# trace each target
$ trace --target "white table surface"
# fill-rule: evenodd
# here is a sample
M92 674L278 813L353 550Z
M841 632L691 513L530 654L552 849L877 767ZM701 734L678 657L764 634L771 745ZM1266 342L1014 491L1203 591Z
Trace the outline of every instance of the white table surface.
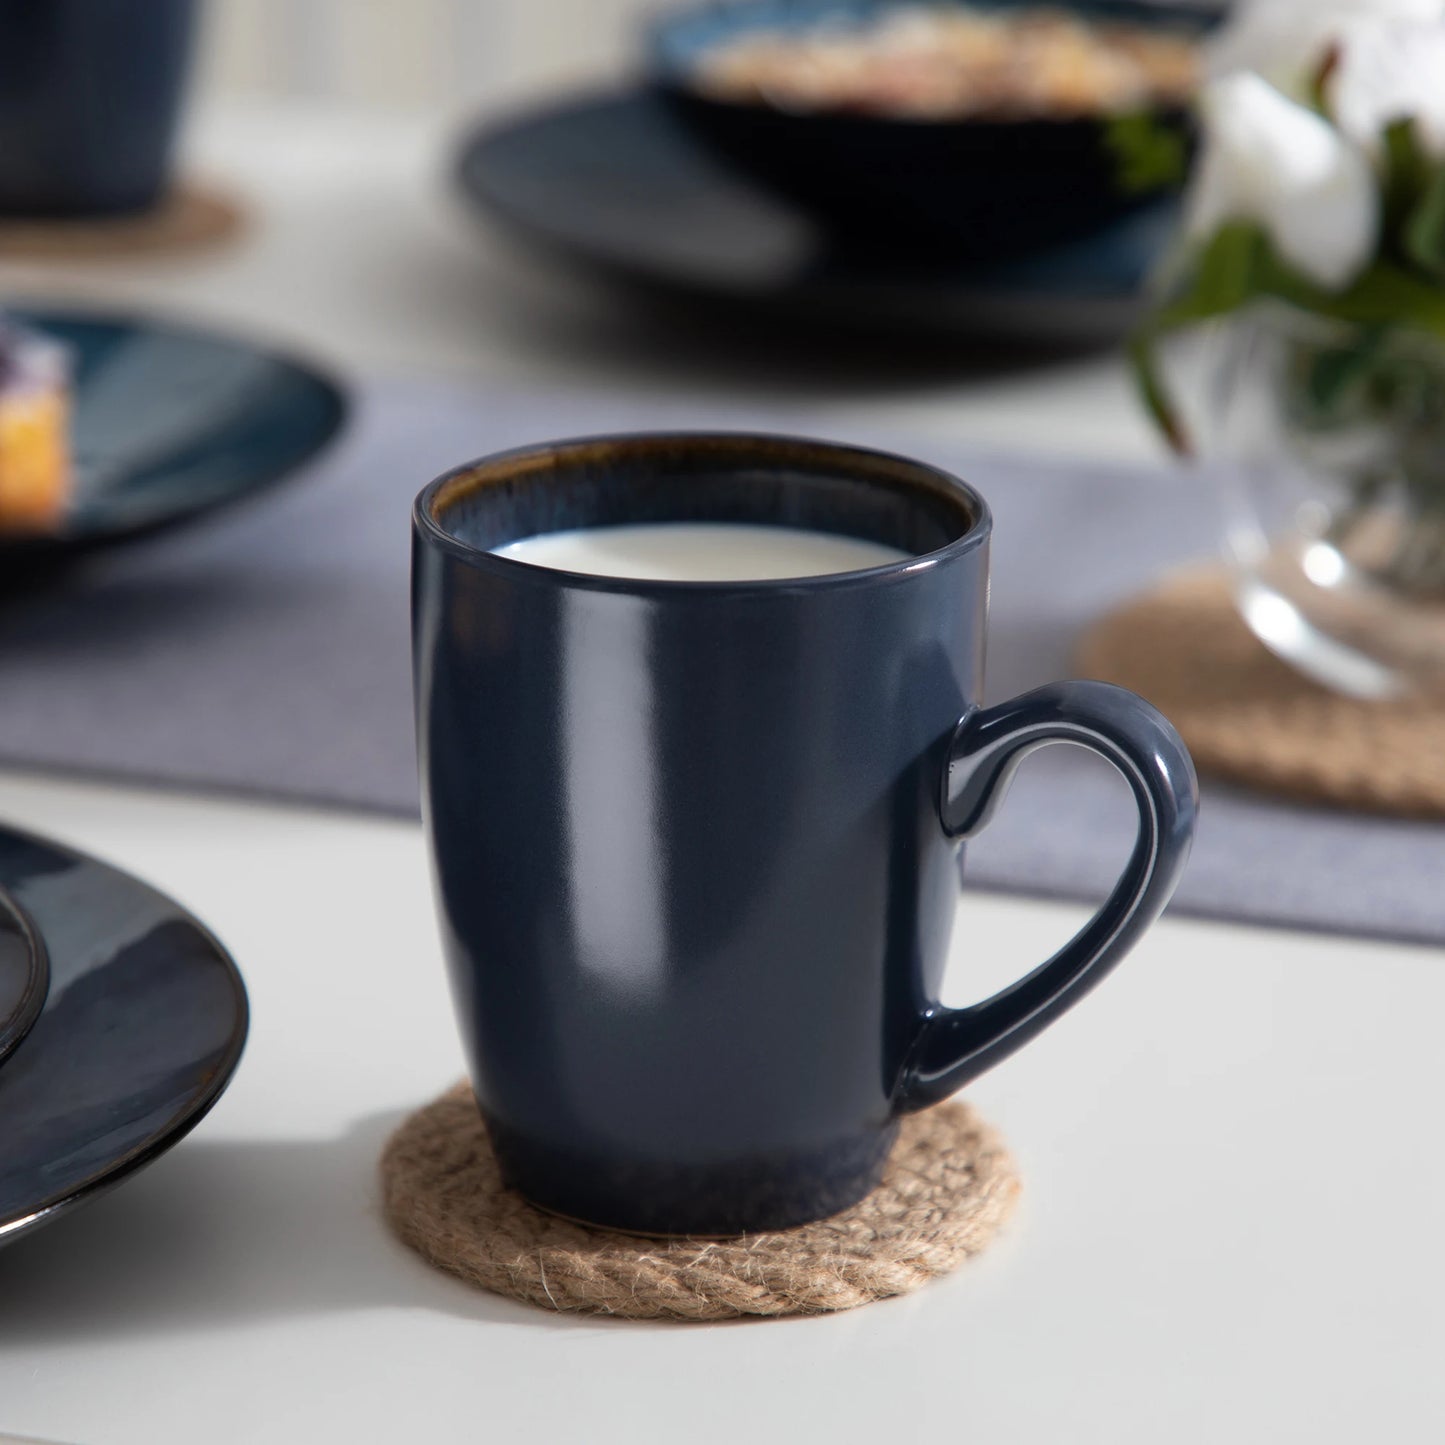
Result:
M420 830L404 823L0 773L0 817L93 851L163 886L217 929L238 957L253 998L253 1035L235 1083L188 1141L111 1196L0 1252L0 1430L79 1444L346 1440L669 1442L942 1440L1118 1445L1439 1440L1445 1427L1444 1158L1438 1144L1445 973L1436 951L1167 919L1104 988L969 1093L1014 1145L1026 1177L1026 1201L1005 1239L982 1260L915 1296L836 1317L701 1328L559 1318L473 1292L430 1270L389 1239L377 1214L374 1159L389 1128L462 1071L435 940ZM427 188L430 126L276 114L212 118L195 149L255 196L261 221L248 244L212 260L81 269L5 268L0 286L165 307L286 335L360 366L634 386L707 384L730 395L778 394L774 378L675 367L615 309L481 247ZM1148 453L1118 363L1103 360L995 382L944 380L894 396L885 376L786 384L962 438L1123 458ZM972 894L964 902L946 1001L963 1002L1043 957L1080 919L1071 907Z

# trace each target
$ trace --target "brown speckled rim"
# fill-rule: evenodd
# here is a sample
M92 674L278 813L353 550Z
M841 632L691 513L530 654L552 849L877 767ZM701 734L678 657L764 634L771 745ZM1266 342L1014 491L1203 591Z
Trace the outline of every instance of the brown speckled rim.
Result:
M740 432L683 431L586 436L515 448L470 461L439 476L420 492L414 506L414 528L419 539L479 568L494 569L516 580L634 594L670 590L729 593L782 589L872 586L914 578L984 544L992 531L992 515L983 497L963 480L938 467L885 451L812 438ZM792 470L824 476L839 475L907 496L937 511L941 506L957 514L958 535L941 547L872 568L819 576L717 582L606 577L536 566L499 555L463 539L444 524L447 511L485 487L514 484L579 470L651 463L662 469L683 455L695 460L710 454L720 462L754 470Z

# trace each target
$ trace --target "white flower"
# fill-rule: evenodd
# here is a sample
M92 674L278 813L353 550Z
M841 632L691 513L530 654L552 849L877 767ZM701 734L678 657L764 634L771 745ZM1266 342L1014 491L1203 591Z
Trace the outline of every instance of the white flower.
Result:
M1284 96L1256 74L1240 73L1209 81L1201 95L1205 146L1194 184L1188 225L1191 234L1208 238L1228 221L1253 221L1265 231L1281 258L1310 280L1330 290L1346 287L1373 258L1379 222L1377 182L1367 154L1318 115Z
M1242 0L1210 46L1209 69L1215 76L1248 69L1261 75L1288 94L1300 99L1328 49L1356 21L1437 23L1445 19L1445 0Z
M1416 122L1416 133L1427 154L1445 160L1445 20L1382 22L1362 19L1348 23L1341 29L1339 62L1328 83L1328 104L1341 130L1357 144L1377 153L1383 131L1394 121L1410 117Z

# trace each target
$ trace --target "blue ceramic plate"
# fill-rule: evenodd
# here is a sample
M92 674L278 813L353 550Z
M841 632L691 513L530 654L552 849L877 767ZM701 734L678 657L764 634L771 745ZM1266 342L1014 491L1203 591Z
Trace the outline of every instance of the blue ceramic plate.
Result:
M241 340L152 320L92 315L76 311L16 307L9 314L63 342L70 350L74 376L72 442L76 465L76 504L60 535L29 539L0 539L0 562L49 558L155 531L249 497L291 474L337 434L347 407L339 385L309 366Z
M48 989L49 973L47 956L43 945L24 912L7 893L0 889L0 1064L9 1055L25 1036L38 1016Z
M156 891L107 865L24 834L0 828L0 885L29 916L50 957L50 985L43 1009L27 1035L0 1067L0 1245L4 1245L123 1180L182 1138L217 1100L237 1065L247 1033L248 1005L240 974L223 948L197 921Z
M714 159L655 94L643 90L573 100L472 133L461 145L455 174L464 199L484 216L505 225L528 244L652 293L772 313L781 319L841 323L907 334L1005 338L1030 343L1095 344L1117 340L1144 308L1143 281L1171 232L1176 211L1166 202L1088 238L1010 262L962 266L898 260L848 249L802 210L743 180Z

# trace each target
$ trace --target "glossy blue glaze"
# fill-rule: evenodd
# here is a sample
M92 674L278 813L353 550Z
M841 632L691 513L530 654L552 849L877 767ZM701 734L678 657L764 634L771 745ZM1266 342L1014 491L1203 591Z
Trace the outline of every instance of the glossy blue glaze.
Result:
M1087 747L1107 759L1129 784L1140 813L1140 830L1122 878L1091 922L1049 961L987 1002L965 1009L930 1009L909 1064L903 1092L909 1108L940 1101L1028 1041L1092 988L1126 953L1163 910L1175 888L1190 851L1198 806L1197 779L1182 740L1163 716L1123 688L1096 681L1068 681L1047 686L997 707L966 712L955 733L942 783L940 814L948 836L967 839L983 829L1001 801L1012 773L1029 753L1054 743Z
M72 444L76 469L76 502L59 535L29 538L0 538L0 584L12 568L44 564L191 520L259 493L295 472L335 437L347 412L341 386L311 366L242 340L154 320L29 307L11 310L16 319L61 341L68 349L73 372Z
M1021 1043L1105 971L1163 903L1182 864L1193 822L1193 775L1181 745L1156 712L1135 697L1085 683L979 714L991 523L984 502L960 481L918 462L831 444L733 434L588 440L511 453L460 469L427 488L415 508L414 625L421 778L444 941L475 1090L509 1181L541 1205L574 1217L642 1232L718 1234L791 1225L847 1207L877 1182L901 1113L938 1097ZM944 1012L935 1005L955 906L957 834L976 828L1019 751L1054 738L1085 743L1128 769L1145 820L1136 865L1093 929L1035 976L978 1010ZM845 533L901 547L909 561L841 576L744 583L639 582L546 571L485 550L537 531L662 519L768 522Z
M51 982L44 1008L27 1036L0 1068L0 1245L4 1245L119 1182L169 1148L195 1125L221 1094L239 1060L247 1032L247 1000L239 972L223 948L195 919L156 891L109 866L33 837L0 827L0 888L15 896L50 953Z
M197 0L0 0L0 212L24 215L73 216L115 214L143 210L158 199L166 182L193 39Z
M48 959L44 945L24 912L11 896L0 889L0 1064L15 1049L31 1028L44 1002L49 983Z

